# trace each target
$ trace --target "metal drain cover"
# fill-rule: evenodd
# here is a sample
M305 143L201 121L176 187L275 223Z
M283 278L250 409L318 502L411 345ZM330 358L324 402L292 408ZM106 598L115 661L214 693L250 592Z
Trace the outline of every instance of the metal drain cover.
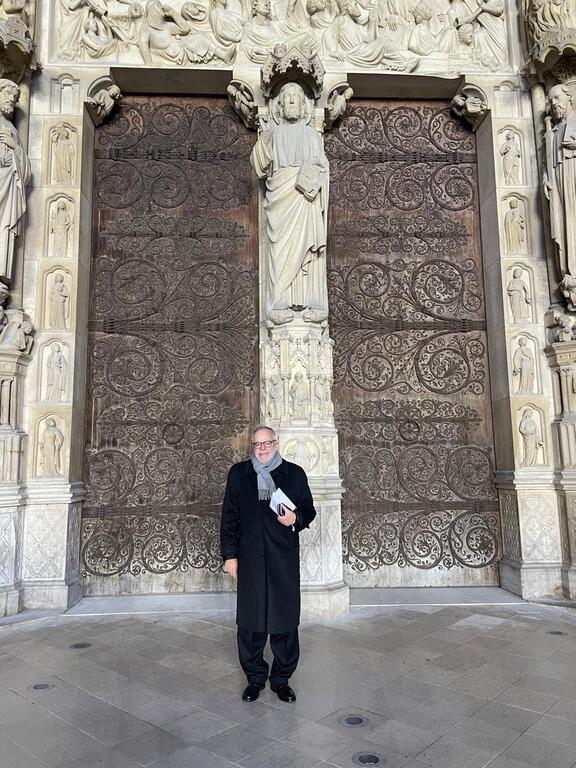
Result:
M367 724L367 720L365 718L358 715L346 715L343 720L343 724L347 726L354 727L362 726Z
M385 766L387 762L385 758L382 754L375 752L360 752L353 754L352 759L353 763L359 766Z
M558 630L549 630L551 631L547 631L546 634L556 636L561 636L566 635L566 632Z
M52 684L39 682L39 683L32 684L31 689L40 691L42 690L46 690L50 689L54 687Z
M92 647L92 644L88 642L78 642L68 646L72 649L85 649L87 648Z

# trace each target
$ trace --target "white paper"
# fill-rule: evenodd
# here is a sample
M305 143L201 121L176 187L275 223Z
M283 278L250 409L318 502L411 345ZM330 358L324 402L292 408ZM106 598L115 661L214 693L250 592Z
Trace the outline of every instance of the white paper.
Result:
M279 517L281 508L280 505L282 504L291 510L295 510L296 506L284 493L279 487L273 494L270 500L270 507Z

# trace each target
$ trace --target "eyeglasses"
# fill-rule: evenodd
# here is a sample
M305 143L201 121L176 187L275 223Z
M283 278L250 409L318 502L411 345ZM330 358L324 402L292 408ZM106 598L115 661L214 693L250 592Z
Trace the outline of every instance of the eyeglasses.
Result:
M257 449L264 448L268 448L274 445L277 441L275 438L274 440L270 440L257 442L253 442L252 444L253 448Z

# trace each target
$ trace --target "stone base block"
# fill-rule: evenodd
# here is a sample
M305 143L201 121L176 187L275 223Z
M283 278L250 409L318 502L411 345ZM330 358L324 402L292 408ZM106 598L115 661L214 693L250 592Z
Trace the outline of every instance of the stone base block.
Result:
M564 591L564 597L568 599L576 601L576 566L565 566L562 568L562 572Z
M0 618L13 615L21 611L23 606L23 592L21 587L10 585L12 586L0 588Z
M81 580L79 579L69 584L62 581L38 582L25 582L23 592L23 608L28 609L55 609L65 611L77 602L83 597L83 588Z
M333 619L349 611L350 603L349 587L343 581L334 585L301 585L301 613L303 621L318 619Z
M561 563L543 564L528 564L513 560L503 560L500 564L500 583L501 587L528 600L535 600L540 598L554 596L561 598L564 594Z

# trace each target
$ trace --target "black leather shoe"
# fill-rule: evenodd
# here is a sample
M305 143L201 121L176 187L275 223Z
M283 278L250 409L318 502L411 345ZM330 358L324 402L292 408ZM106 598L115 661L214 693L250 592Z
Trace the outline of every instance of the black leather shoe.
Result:
M259 686L253 684L249 684L244 690L242 694L242 701L254 701L258 699L261 689Z
M293 689L287 684L276 685L278 686L271 685L271 690L276 693L278 697L281 701L288 702L292 702L296 701L296 695Z

